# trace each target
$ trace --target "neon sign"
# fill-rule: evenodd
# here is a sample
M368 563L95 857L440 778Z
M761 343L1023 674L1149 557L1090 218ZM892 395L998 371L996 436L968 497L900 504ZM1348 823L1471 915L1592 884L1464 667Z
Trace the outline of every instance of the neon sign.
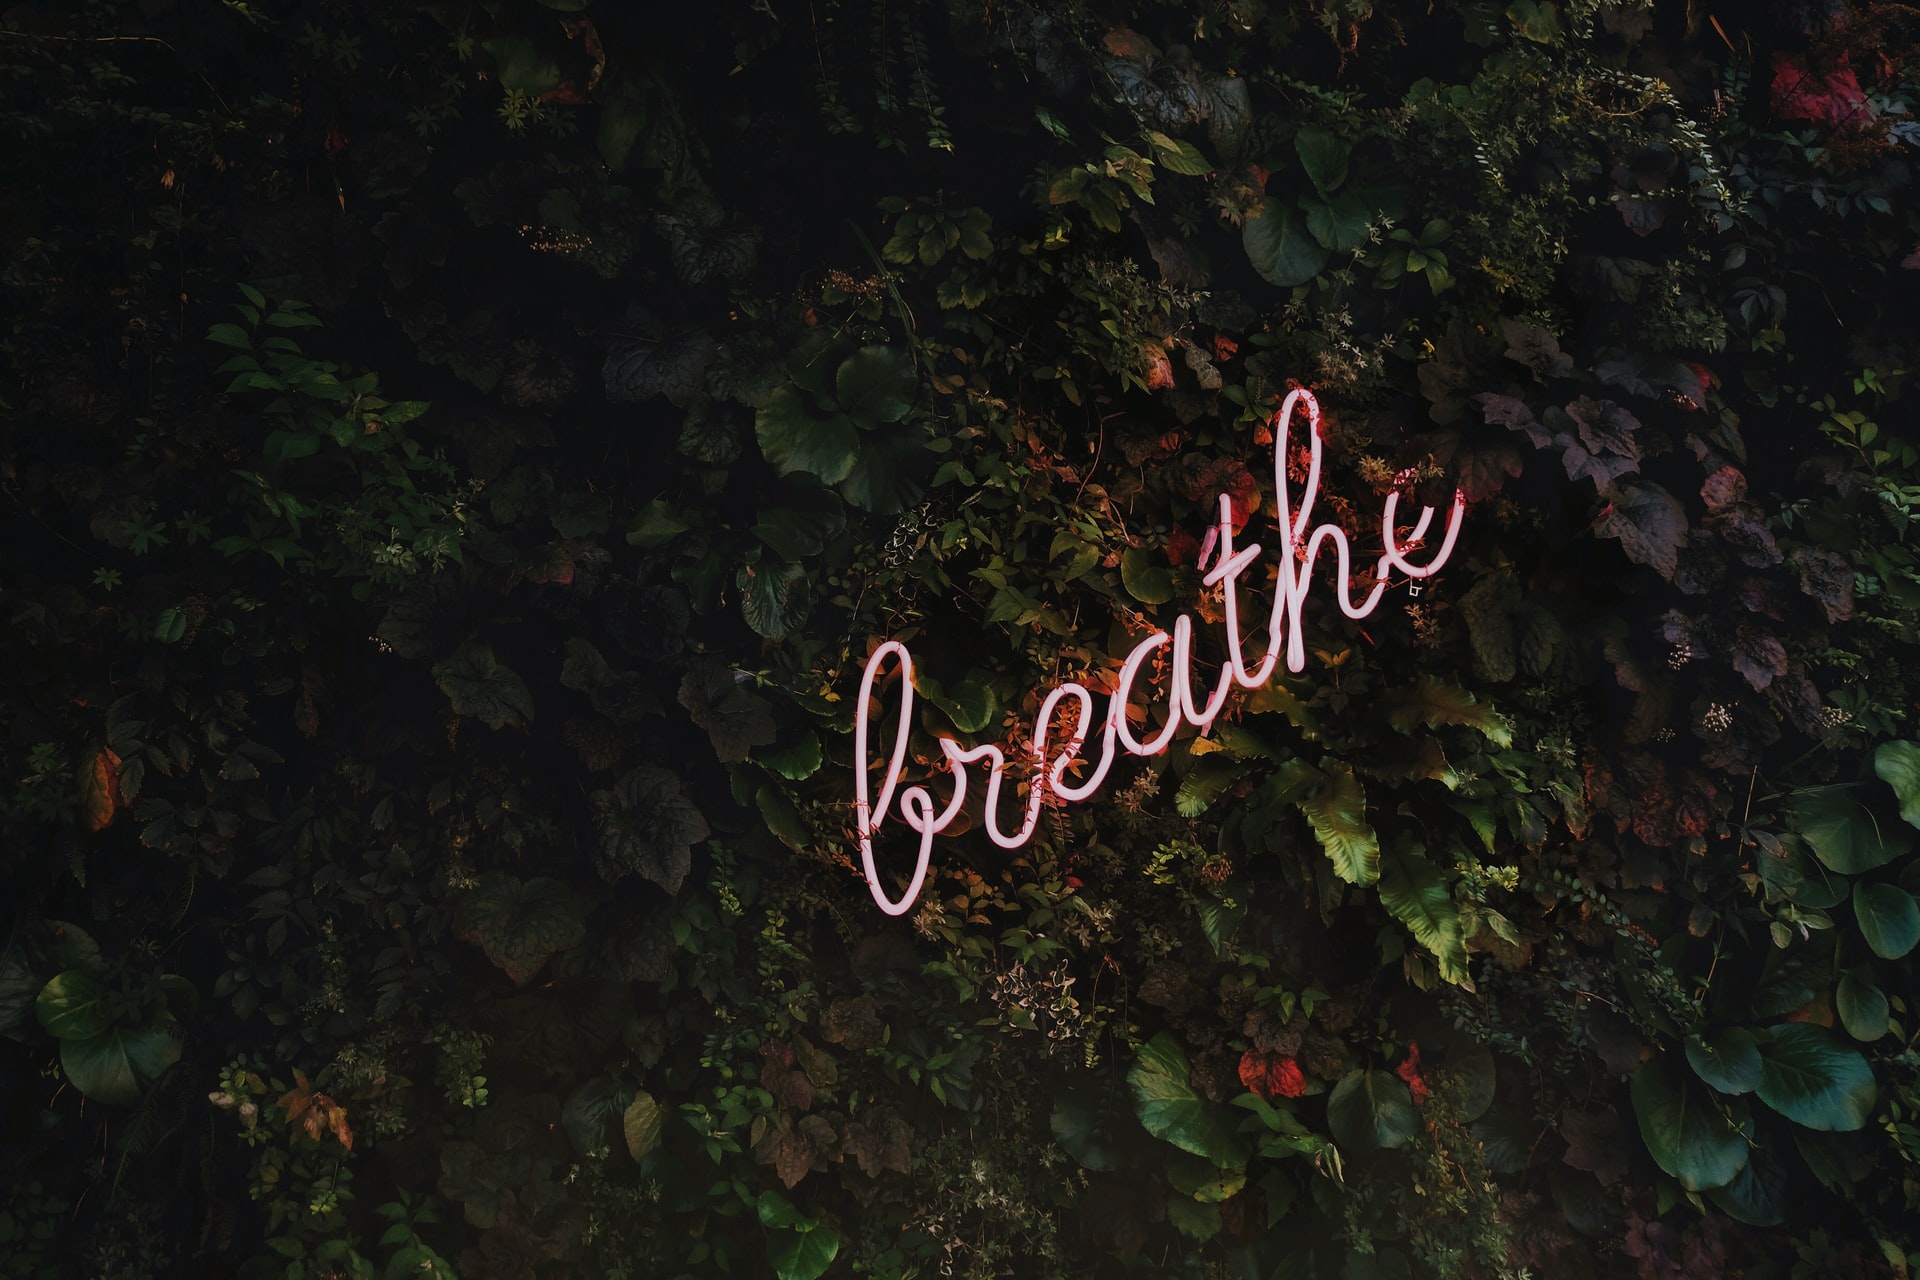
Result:
M1208 534L1207 553L1218 551L1203 584L1222 588L1227 660L1214 687L1202 696L1195 692L1191 658L1193 622L1185 613L1175 620L1171 634L1157 630L1140 641L1123 662L1099 728L1098 761L1080 782L1067 779L1096 723L1093 692L1078 682L1063 682L1046 693L1036 717L1029 758L1046 763L1030 786L1020 825L1010 833L1000 827L1000 802L1007 761L997 744L963 747L950 737L937 738L953 780L952 796L940 807L925 786L898 787L905 764L914 697L911 654L904 644L890 640L877 647L867 661L859 693L854 729L856 829L864 874L877 905L890 916L904 914L918 898L927 876L933 839L957 819L968 795L968 765L985 762L984 826L989 839L1004 849L1016 849L1034 836L1047 792L1065 801L1085 801L1101 786L1120 752L1145 758L1167 750L1183 723L1206 732L1235 686L1251 690L1266 684L1283 655L1290 673L1305 668L1303 615L1319 553L1330 548L1336 565L1335 601L1348 618L1365 619L1381 601L1394 570L1417 582L1436 573L1451 555L1465 509L1465 496L1456 490L1439 548L1425 565L1414 564L1407 553L1422 547L1436 510L1425 506L1403 542L1396 531L1398 492L1387 495L1381 517L1381 553L1374 567L1372 587L1358 603L1353 598L1352 553L1345 532L1333 523L1307 529L1319 490L1323 450L1319 406L1309 391L1295 389L1274 417L1276 526L1288 538L1293 554L1280 560L1264 655L1249 668L1241 634L1238 579L1262 553L1258 542L1234 549L1231 498L1221 493L1218 526ZM898 662L901 696L890 758L877 797L872 794L868 768L869 710L877 677L889 657ZM900 822L921 836L912 880L898 899L889 898L879 879L872 840L896 804ZM1167 721L1155 735L1141 740L1128 724L1127 709L1141 667L1167 647L1171 668ZM1305 489L1295 509L1286 473L1289 433L1295 405L1304 403L1311 437ZM1057 712L1069 700L1076 709L1075 726L1056 747L1050 740Z

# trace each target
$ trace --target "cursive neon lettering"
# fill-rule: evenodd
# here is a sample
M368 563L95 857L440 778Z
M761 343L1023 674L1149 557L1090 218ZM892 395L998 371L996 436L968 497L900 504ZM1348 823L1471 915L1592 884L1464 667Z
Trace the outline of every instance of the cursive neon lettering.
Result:
M1455 491L1439 546L1425 565L1414 564L1408 553L1423 547L1436 512L1425 506L1403 541L1396 531L1399 493L1387 494L1381 517L1381 551L1362 599L1354 600L1353 550L1343 529L1331 523L1307 529L1320 486L1323 447L1317 402L1309 392L1297 388L1274 416L1276 530L1288 550L1279 560L1264 653L1250 668L1242 636L1238 579L1262 554L1259 542L1235 549L1231 498L1220 494L1218 521L1202 546L1201 566L1218 553L1202 582L1221 589L1227 655L1217 683L1202 699L1193 689L1193 619L1181 614L1170 632L1156 630L1139 641L1123 661L1099 725L1098 760L1080 759L1095 725L1094 694L1082 684L1065 681L1045 694L1036 717L1029 757L1040 764L1028 787L1019 827L1008 833L999 822L1008 761L997 744L964 747L949 737L937 739L952 780L953 792L942 807L924 785L901 787L913 706L912 656L904 644L890 640L876 647L865 667L855 714L855 827L864 874L877 906L889 915L905 914L919 897L928 874L933 840L957 820L968 794L967 765L985 763L986 783L982 798L986 835L1000 848L1018 849L1035 835L1047 794L1068 802L1086 800L1102 786L1120 751L1145 758L1166 751L1184 724L1206 734L1236 686L1252 690L1265 684L1283 658L1290 673L1305 669L1304 615L1320 553L1331 551L1335 601L1346 618L1369 617L1384 596L1394 571L1416 580L1432 577L1451 557L1465 512L1465 495ZM877 797L870 788L869 717L879 673L890 658L895 661L901 689L893 741ZM889 897L879 878L873 841L897 806L899 821L920 836L914 871L899 899ZM1166 723L1143 741L1128 724L1128 709L1142 668L1165 646L1170 667ZM1296 507L1287 474L1289 435L1296 406L1304 406L1310 434L1306 482ZM1074 727L1050 754L1051 734L1065 701L1075 706ZM1077 762L1090 768L1079 783L1066 777Z

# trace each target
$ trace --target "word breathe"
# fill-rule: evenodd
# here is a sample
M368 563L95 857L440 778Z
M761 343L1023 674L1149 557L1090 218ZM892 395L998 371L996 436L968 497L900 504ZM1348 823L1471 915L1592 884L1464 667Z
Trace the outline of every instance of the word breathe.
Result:
M1394 570L1417 582L1437 572L1451 555L1465 509L1464 495L1456 491L1439 548L1425 565L1412 564L1406 553L1422 547L1436 511L1425 506L1404 542L1396 534L1398 492L1387 494L1381 518L1382 552L1374 568L1372 588L1355 603L1350 548L1344 531L1329 523L1307 530L1321 479L1322 449L1319 406L1309 391L1294 390L1274 420L1276 526L1288 540L1293 554L1280 559L1264 657L1249 667L1241 635L1238 578L1262 553L1258 543L1234 549L1231 497L1219 495L1220 520L1206 541L1218 556L1202 582L1222 589L1227 658L1216 685L1202 698L1195 693L1191 664L1193 619L1183 613L1169 632L1157 630L1140 641L1123 662L1099 724L1099 757L1083 780L1068 780L1095 725L1093 692L1079 683L1065 682L1047 692L1038 709L1028 759L1046 763L1028 789L1022 824L1009 834L998 823L1007 761L996 744L964 747L949 737L937 739L953 779L952 797L940 808L926 786L898 787L905 765L914 696L912 658L904 643L887 640L867 660L854 719L855 819L865 878L882 912L902 915L916 902L927 876L933 840L959 817L968 795L968 765L984 761L988 768L983 809L986 834L999 847L1015 850L1034 836L1046 793L1068 802L1086 800L1103 784L1120 751L1140 758L1164 752L1184 723L1205 733L1235 687L1255 690L1268 682L1283 654L1290 673L1304 669L1303 613L1320 552L1333 549L1337 603L1347 618L1364 619L1378 606ZM880 670L889 658L897 659L901 693L890 758L876 799L871 792L868 763L869 711ZM873 841L895 804L897 790L899 821L921 836L913 878L898 899L890 898L878 878ZM1128 723L1127 707L1142 666L1169 645L1171 673L1167 717L1159 731L1143 741ZM1285 470L1293 409L1304 404L1311 435L1306 485L1297 510L1293 506ZM1076 709L1075 726L1056 747L1049 741L1060 706L1070 701Z

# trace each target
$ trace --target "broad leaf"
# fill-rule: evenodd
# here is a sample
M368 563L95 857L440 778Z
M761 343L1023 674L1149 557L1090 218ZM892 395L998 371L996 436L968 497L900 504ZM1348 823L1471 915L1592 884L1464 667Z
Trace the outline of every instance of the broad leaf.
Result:
M1084 1168L1098 1172L1123 1167L1124 1132L1119 1123L1124 1114L1122 1101L1116 1090L1097 1085L1091 1087L1072 1090L1057 1096L1050 1115L1050 1130L1055 1140Z
M840 1244L840 1235L830 1227L820 1225L805 1231L783 1228L770 1231L768 1239L768 1256L778 1280L815 1280L827 1270L837 1255Z
M585 938L587 907L567 884L549 877L534 877L524 882L508 873L487 872L461 904L454 917L453 932L458 939L478 946L517 985L523 985L542 969L554 954L578 945Z
M1920 743L1908 741L1893 741L1881 744L1875 751L1874 764L1876 775L1893 789L1900 806L1900 816L1911 825L1920 827Z
M526 685L516 673L498 661L491 647L481 641L471 641L431 669L436 683L447 696L456 715L478 719L494 730L523 726L533 719L534 705Z
M1870 1042L1880 1039L1890 1030L1888 998L1872 980L1871 971L1860 969L1844 975L1836 986L1834 996L1835 1008L1845 1029L1854 1039Z
M154 1081L179 1059L183 1046L181 1038L168 1026L152 1026L141 1028L113 1027L87 1039L70 1039L61 1041L61 1063L68 1078L86 1097L113 1105L137 1102L144 1087Z
M846 500L858 509L879 514L896 514L919 502L923 489L923 483L934 459L927 448L928 432L923 425L910 424L876 430L861 437L859 459L838 488Z
M1753 1226L1777 1226L1785 1221L1788 1202L1788 1165L1779 1153L1778 1143L1784 1140L1784 1134L1776 1134L1774 1140L1752 1146L1746 1166L1727 1185L1710 1190L1708 1195L1712 1202L1737 1221Z
M1908 851L1912 842L1910 829L1884 826L1856 797L1856 789L1843 784L1802 789L1792 794L1785 805L1791 822L1821 862L1834 871L1855 876L1879 867Z
M776 496L762 509L752 532L787 561L797 561L806 556L819 554L845 527L846 513L842 499L831 490L806 480L790 480L781 486Z
M1408 928L1417 942L1437 959L1440 974L1445 981L1457 984L1467 981L1466 951L1457 908L1451 898L1445 876L1422 852L1416 851L1384 855L1377 889L1382 905Z
M1358 1154L1401 1147L1419 1131L1420 1120L1407 1085L1394 1075L1378 1069L1355 1069L1342 1078L1328 1097L1327 1122L1333 1137L1345 1150Z
M874 345L861 348L841 363L835 374L834 392L840 411L862 429L898 421L910 410L919 390L919 379L909 354L897 348Z
M1912 894L1896 885L1881 883L1856 883L1853 892L1853 904L1858 925L1865 940L1874 954L1884 959L1898 959L1908 954L1920 940L1920 907Z
M763 562L757 565L742 566L736 575L736 585L741 593L741 612L744 619L755 632L769 639L782 640L803 622L809 609L808 584L805 572L799 565Z
M1379 879L1379 839L1365 816L1365 792L1348 763L1330 758L1322 764L1323 784L1315 793L1297 802L1340 878L1352 884L1369 885Z
M1747 1163L1749 1148L1743 1130L1744 1116L1725 1112L1712 1092L1692 1079L1675 1079L1663 1060L1656 1058L1643 1063L1633 1075L1630 1091L1642 1138L1657 1164L1690 1191L1702 1191L1730 1183Z
M1757 1094L1762 1101L1789 1119L1808 1128L1823 1131L1854 1131L1866 1125L1877 1099L1877 1087L1871 1068L1859 1051L1840 1042L1821 1026L1792 1022L1773 1028L1771 1038L1761 1046L1763 1069Z
M694 660L681 682L677 697L696 725L706 732L721 763L735 763L747 760L755 747L771 744L777 736L770 703L748 689L749 673L738 672L727 663L711 656Z
M1720 1092L1737 1095L1752 1092L1761 1081L1762 1066L1755 1036L1745 1029L1734 1028L1717 1032L1710 1037L1692 1036L1687 1039L1685 1050L1688 1062L1701 1080Z
M36 1014L41 1027L60 1040L89 1039L106 1031L113 1019L108 991L98 978L86 970L72 969L61 973L45 983L35 1001Z
M1326 196L1342 185L1346 179L1352 145L1349 140L1328 129L1310 126L1301 129L1295 136L1295 150L1309 179L1320 194Z
M1163 555L1147 549L1135 547L1122 552L1120 567L1122 582L1129 594L1142 603L1153 605L1166 603L1174 597L1174 589L1171 569Z
M616 1130L624 1131L624 1115L633 1092L611 1077L601 1076L583 1082L571 1092L561 1110L561 1126L576 1154L583 1156L597 1149L611 1149L616 1139Z
M1366 244L1375 211L1370 202L1352 193L1341 193L1326 203L1311 203L1307 210L1307 227L1317 242L1323 247L1335 253L1350 253Z
M1688 522L1683 506L1670 492L1653 483L1628 483L1602 494L1609 504L1593 527L1596 536L1618 540L1629 559L1654 568L1662 577L1671 580L1677 567L1679 549L1687 540Z
M1319 274L1326 264L1326 252L1314 239L1295 212L1276 199L1268 199L1258 215L1247 218L1242 227L1243 245L1253 267L1269 283L1285 289L1304 284Z
M1243 1167L1252 1152L1250 1140L1238 1132L1239 1118L1233 1111L1204 1099L1190 1083L1191 1065L1173 1035L1163 1031L1155 1035L1142 1049L1127 1078L1142 1125L1149 1133L1183 1150L1208 1159L1221 1168Z
M829 484L838 484L851 473L860 451L860 436L853 422L843 414L817 415L802 390L790 385L777 389L755 416L756 434L763 456L782 476L804 471Z
M613 789L593 792L590 798L595 828L593 856L597 871L610 883L635 873L676 894L691 867L691 847L708 839L709 830L704 816L682 793L678 778L662 769L644 764L629 772Z

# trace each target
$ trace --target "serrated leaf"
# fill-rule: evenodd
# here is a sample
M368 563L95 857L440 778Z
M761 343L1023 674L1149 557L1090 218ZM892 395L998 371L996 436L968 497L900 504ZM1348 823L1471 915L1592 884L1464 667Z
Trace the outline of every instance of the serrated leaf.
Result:
M1173 1035L1162 1031L1143 1046L1127 1077L1141 1124L1151 1135L1212 1162L1219 1168L1243 1167L1251 1154L1251 1140L1238 1132L1239 1118L1232 1110L1205 1100L1190 1083L1191 1064Z
M1344 1150L1357 1154L1401 1147L1419 1131L1420 1120L1407 1085L1394 1075L1381 1070L1355 1069L1343 1077L1327 1098L1327 1122L1331 1134Z
M763 562L756 566L743 566L736 575L743 618L755 632L769 639L782 640L804 621L809 607L806 573L800 566L791 564L768 564Z
M1863 937L1874 954L1884 959L1898 959L1908 954L1920 941L1920 906L1912 894L1896 885L1883 883L1856 883L1853 890L1853 905L1857 922Z
M454 937L477 946L517 985L523 985L538 973L555 953L577 946L585 938L587 907L567 884L549 877L534 877L525 881L504 872L488 872L462 902L454 917Z
M1436 958L1441 978L1457 985L1467 980L1467 957L1458 913L1443 872L1419 851L1383 855L1377 891L1382 905L1408 928L1416 941Z
M747 760L755 747L771 744L777 736L770 703L749 690L731 665L717 658L703 657L692 662L678 689L678 701L688 712L694 724L706 732L720 762L733 763Z
M1789 1119L1808 1128L1828 1132L1855 1131L1865 1126L1879 1095L1872 1070L1860 1052L1838 1041L1824 1028L1806 1023L1788 1023L1773 1028L1769 1039L1761 1045L1762 1078L1756 1092L1762 1101Z
M1330 758L1321 764L1323 782L1316 792L1296 801L1341 880L1361 886L1373 884L1379 879L1379 842L1374 830L1365 818L1365 791L1348 763Z
M790 781L804 780L818 771L823 761L822 747L817 734L808 728L794 743L787 747L772 751L755 752L754 759L772 772Z
M1204 813L1225 790L1247 773L1248 767L1244 762L1222 759L1216 756L1207 756L1196 761L1181 782L1175 797L1176 810L1183 817L1194 818Z
M1688 523L1684 507L1671 493L1654 483L1626 483L1603 494L1609 504L1593 527L1596 536L1618 540L1629 559L1655 569L1662 577L1671 580L1676 569L1679 549L1687 541Z
M1411 733L1418 724L1430 729L1446 725L1459 725L1476 729L1495 745L1504 748L1511 747L1511 729L1505 719L1489 704L1481 703L1468 691L1424 673L1412 687L1384 695L1389 724L1401 733Z
M518 674L499 662L490 646L480 641L471 641L431 669L436 683L447 696L456 714L477 719L496 730L523 726L533 718L534 708L530 693Z
M1709 1089L1687 1077L1676 1078L1662 1059L1655 1058L1641 1064L1632 1077L1630 1091L1641 1135L1656 1163L1689 1191L1702 1191L1731 1182L1745 1165L1750 1151L1738 1117L1723 1112Z
M627 773L613 789L593 792L589 799L594 816L595 838L592 854L601 877L611 883L636 873L676 894L691 867L691 847L708 839L709 827L699 809L682 794L680 782L671 772L644 764Z

